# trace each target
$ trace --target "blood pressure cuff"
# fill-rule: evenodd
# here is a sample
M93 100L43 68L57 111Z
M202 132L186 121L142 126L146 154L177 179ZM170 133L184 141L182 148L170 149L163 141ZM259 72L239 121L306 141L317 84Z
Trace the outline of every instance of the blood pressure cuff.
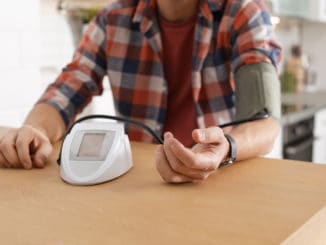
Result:
M256 63L258 64L245 65L238 69L235 74L235 80L236 86L235 90L236 104L236 116L237 120L249 118L265 110L266 110L271 117L280 120L281 116L281 105L280 82L275 68L273 65L266 63Z

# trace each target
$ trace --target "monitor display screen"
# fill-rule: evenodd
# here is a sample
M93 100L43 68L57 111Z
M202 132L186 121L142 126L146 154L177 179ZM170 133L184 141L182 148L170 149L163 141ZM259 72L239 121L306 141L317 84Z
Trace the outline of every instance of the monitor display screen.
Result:
M104 141L106 134L104 133L85 133L83 136L78 152L77 156L80 157L100 157L103 146Z

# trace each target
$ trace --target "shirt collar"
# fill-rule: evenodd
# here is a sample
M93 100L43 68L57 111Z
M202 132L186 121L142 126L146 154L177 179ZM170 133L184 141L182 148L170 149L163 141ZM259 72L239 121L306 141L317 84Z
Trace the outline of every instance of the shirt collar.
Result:
M146 32L150 27L152 24L152 19L154 14L155 16L156 6L156 0L136 0L137 7L133 17L132 20L134 23L138 23L140 24L140 28L142 32ZM212 12L215 12L219 11L223 8L224 2L227 0L200 0L200 14L204 16L211 21L212 17Z
M214 17L212 16L216 13L217 13L223 9L224 4L226 0L201 0L200 5L199 17L200 16L204 17L204 18L207 22L208 23L212 23Z
M204 0L204 2L207 2L209 8L212 12L216 12L221 10L223 8L224 2L227 0Z

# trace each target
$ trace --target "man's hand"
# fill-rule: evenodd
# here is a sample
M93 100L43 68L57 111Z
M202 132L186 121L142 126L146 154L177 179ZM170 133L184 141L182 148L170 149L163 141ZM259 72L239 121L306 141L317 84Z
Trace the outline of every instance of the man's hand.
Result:
M0 166L11 168L9 167L17 168L22 167L26 169L30 169L33 167L41 168L45 166L45 163L52 151L52 145L49 139L45 133L41 130L31 126L26 125L20 128L2 128L0 132Z
M193 131L192 136L194 140L197 144L191 149L184 147L178 140L174 138L172 134L168 132L164 134L164 145L157 148L156 165L157 169L164 181L171 183L198 182L207 179L209 175L216 171L216 170L222 161L227 155L229 150L229 145L221 128L215 127L204 129L197 129Z

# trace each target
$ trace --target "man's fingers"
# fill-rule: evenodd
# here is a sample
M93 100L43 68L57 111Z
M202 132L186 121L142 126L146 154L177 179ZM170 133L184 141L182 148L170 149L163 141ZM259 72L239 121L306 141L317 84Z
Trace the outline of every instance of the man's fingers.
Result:
M163 146L158 146L156 158L156 167L159 173L164 181L170 183L181 183L190 182L193 180L192 179L182 175L174 172L169 165L166 158L163 148Z
M18 156L16 151L16 147L15 143L16 139L16 134L9 133L7 137L0 142L0 150L2 154L2 155L10 165L14 167L18 167L20 164Z
M211 128L200 129L196 129L192 132L192 136L195 142L199 143L210 144L215 143L219 143L225 140L224 134L222 129L218 127L209 127Z
M180 142L175 139L171 139L170 147L174 153L182 163L183 163L188 167L194 169L196 169L206 171L214 171L216 168L216 162L214 158L203 153L195 153L189 149L183 146Z
M0 167L3 167L10 168L10 164L9 163L5 158L1 152L0 153Z
M32 168L32 162L30 154L30 145L32 142L34 137L35 137L33 132L29 130L25 130L23 128L19 134L18 134L16 142L16 147L18 156L21 163L25 169L29 169Z
M52 146L49 140L46 135L41 132L41 131L30 126L24 126L19 129L11 129L3 135L0 140L0 166L11 167L19 167L23 166L24 168L28 169L32 168L33 164L37 167L43 167L47 159L52 151ZM33 159L31 157L33 154Z
M184 163L180 161L171 148L170 142L173 141L171 137L165 137L164 142L164 150L168 163L174 172L178 173L196 180L203 180L207 178L209 174L206 170L200 170L187 167Z
M44 167L47 160L51 154L52 152L53 147L52 147L51 143L45 140L42 140L40 143L39 147L37 149L33 158L33 162L35 166L40 168Z
M165 157L172 170L176 172L177 173L184 174L186 169L186 168L179 160L174 154L171 150L169 144L171 138L172 140L173 136L171 133L165 133L164 136L164 143L163 148L165 155Z

